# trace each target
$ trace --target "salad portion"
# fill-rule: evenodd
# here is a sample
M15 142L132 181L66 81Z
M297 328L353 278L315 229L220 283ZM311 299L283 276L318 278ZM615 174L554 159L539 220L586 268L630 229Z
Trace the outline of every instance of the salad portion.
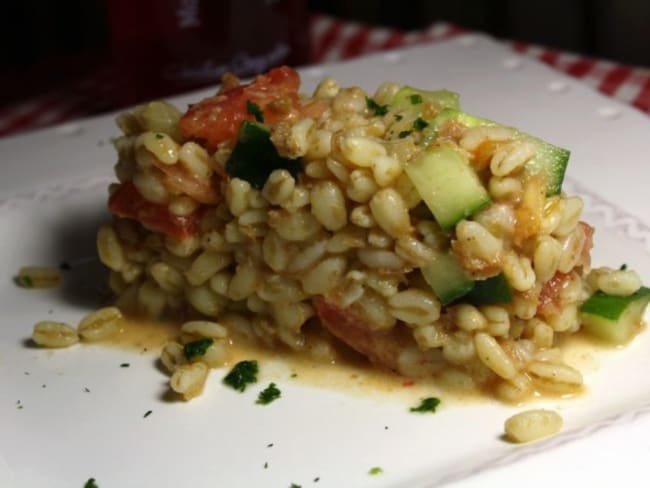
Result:
M109 207L115 218L97 233L100 259L110 270L110 284L121 312L179 319L179 339L165 345L160 358L171 374L171 387L187 399L200 393L210 369L230 362L229 345L243 337L274 349L300 351L318 361L337 361L337 343L353 349L378 366L408 377L434 377L443 385L484 393L509 402L520 402L534 393L571 394L583 388L582 374L563 359L562 337L585 332L615 344L627 343L639 330L650 293L635 272L623 266L591 268L590 255L595 230L581 219L582 201L561 191L570 151L506 125L462 111L458 94L447 90L427 90L386 82L371 94L358 87L343 87L334 79L324 79L310 97L299 93L300 78L295 70L281 66L246 84L227 74L218 92L182 111L164 102L150 102L117 118L123 134L114 141L118 156L115 171L118 181L110 187Z

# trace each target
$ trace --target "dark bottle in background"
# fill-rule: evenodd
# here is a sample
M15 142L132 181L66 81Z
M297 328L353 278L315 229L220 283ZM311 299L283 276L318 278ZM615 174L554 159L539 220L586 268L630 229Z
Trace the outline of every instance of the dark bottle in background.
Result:
M306 1L296 0L105 0L109 22L116 91L120 105L131 104L147 99L164 96L218 83L223 73L229 71L241 77L251 76L281 64L298 65L307 63L309 56L309 41L308 18Z

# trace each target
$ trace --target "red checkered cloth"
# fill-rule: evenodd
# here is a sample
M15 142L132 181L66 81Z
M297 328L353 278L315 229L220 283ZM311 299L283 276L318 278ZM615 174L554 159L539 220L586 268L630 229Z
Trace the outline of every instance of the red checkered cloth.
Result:
M341 60L376 52L412 45L435 42L468 32L464 29L454 25L442 22L435 23L425 30L408 32L346 21L328 16L313 14L310 23L310 32L313 49L311 62L315 64ZM0 136L3 136L99 113L113 109L106 94L110 92L110 70L102 70L62 91L51 92L34 99L18 103L0 110ZM582 81L605 94L650 114L650 70L582 56L530 44L506 41L514 51L539 60Z
M465 29L446 23L436 23L424 31L406 32L374 27L345 21L327 16L313 15L311 25L311 30L314 62L335 61L382 50L442 40L464 33L469 33ZM614 98L650 114L650 70L592 58L526 43L505 41L516 52L543 62L558 70L577 78L606 95Z

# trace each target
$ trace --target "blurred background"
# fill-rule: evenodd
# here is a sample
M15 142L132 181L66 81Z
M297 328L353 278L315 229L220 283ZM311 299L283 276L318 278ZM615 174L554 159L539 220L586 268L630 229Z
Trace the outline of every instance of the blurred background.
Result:
M549 0L534 2L515 0L412 0L406 1L330 0L22 0L3 3L3 26L0 30L0 111L46 95L70 98L69 115L99 113L144 100L217 83L223 71L229 70L241 76L249 76L279 64L303 65L320 60L313 42L314 19L324 15L399 31L424 30L438 22L446 22L463 29L486 32L498 38L535 44L641 67L650 67L650 0ZM60 114L51 121L65 120L66 114ZM8 132L0 125L0 135Z

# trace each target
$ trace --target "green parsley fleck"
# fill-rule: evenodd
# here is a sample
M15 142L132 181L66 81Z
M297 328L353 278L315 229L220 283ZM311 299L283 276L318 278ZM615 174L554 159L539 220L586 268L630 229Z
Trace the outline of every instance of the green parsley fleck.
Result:
M84 485L84 488L98 488L98 486L94 478L89 478Z
M292 483L289 488L302 488L301 485L300 485L293 483Z
M292 378L296 378L298 375L298 374L294 372L295 373L292 373L290 377Z
M277 169L286 169L296 180L303 167L298 159L290 159L280 156L270 137L270 129L262 124L244 119L238 133L237 142L226 162L226 171L230 177L236 177L244 180L251 184L255 189L261 190L271 173Z
M163 139L164 137L164 135L160 133L156 133L156 136L155 134L156 139Z
M227 385L238 391L243 392L246 388L248 384L257 383L258 364L256 360L245 360L236 364L228 374L224 377L223 382Z
M421 130L427 127L429 124L424 120L420 117L418 117L413 123L413 128L416 130Z
M388 105L380 105L372 99L368 97L366 97L366 104L368 109L374 112L374 114L378 116L382 116L386 114L388 111Z
M143 416L143 418L146 418L152 414L152 410L148 410Z
M130 363L121 363L120 366L122 368L126 368L130 367Z
M211 338L205 338L194 341L185 344L183 348L185 356L188 360L198 356L203 356L207 350L215 341Z
M402 139L410 135L413 132L410 130L407 130L399 132L398 136L401 140Z
M411 104L413 104L413 105L422 103L423 100L421 95L419 94L414 94L409 97Z
M264 115L260 107L255 103L250 100L247 100L246 105L246 110L247 114L253 115L256 121L262 123L264 122Z
M410 408L410 412L414 412L423 413L429 412L434 413L437 407L440 403L440 399L433 397L429 397L421 400L420 406Z
M401 121L403 118L404 117L400 114L395 114L394 117L396 121Z
M270 383L268 387L259 393L256 403L262 405L266 405L272 402L277 399L281 397L281 391L276 387L275 383Z
M265 462L263 467L265 468L263 469L268 469L268 462Z
M20 275L15 278L15 280L17 285L24 288L33 288L34 284L33 280L30 276L26 275Z
M626 263L625 263L620 266L619 270L623 271L627 270L627 266L628 267Z
M381 467L377 466L373 467L368 471L368 474L373 475L377 475L383 473L383 469Z

